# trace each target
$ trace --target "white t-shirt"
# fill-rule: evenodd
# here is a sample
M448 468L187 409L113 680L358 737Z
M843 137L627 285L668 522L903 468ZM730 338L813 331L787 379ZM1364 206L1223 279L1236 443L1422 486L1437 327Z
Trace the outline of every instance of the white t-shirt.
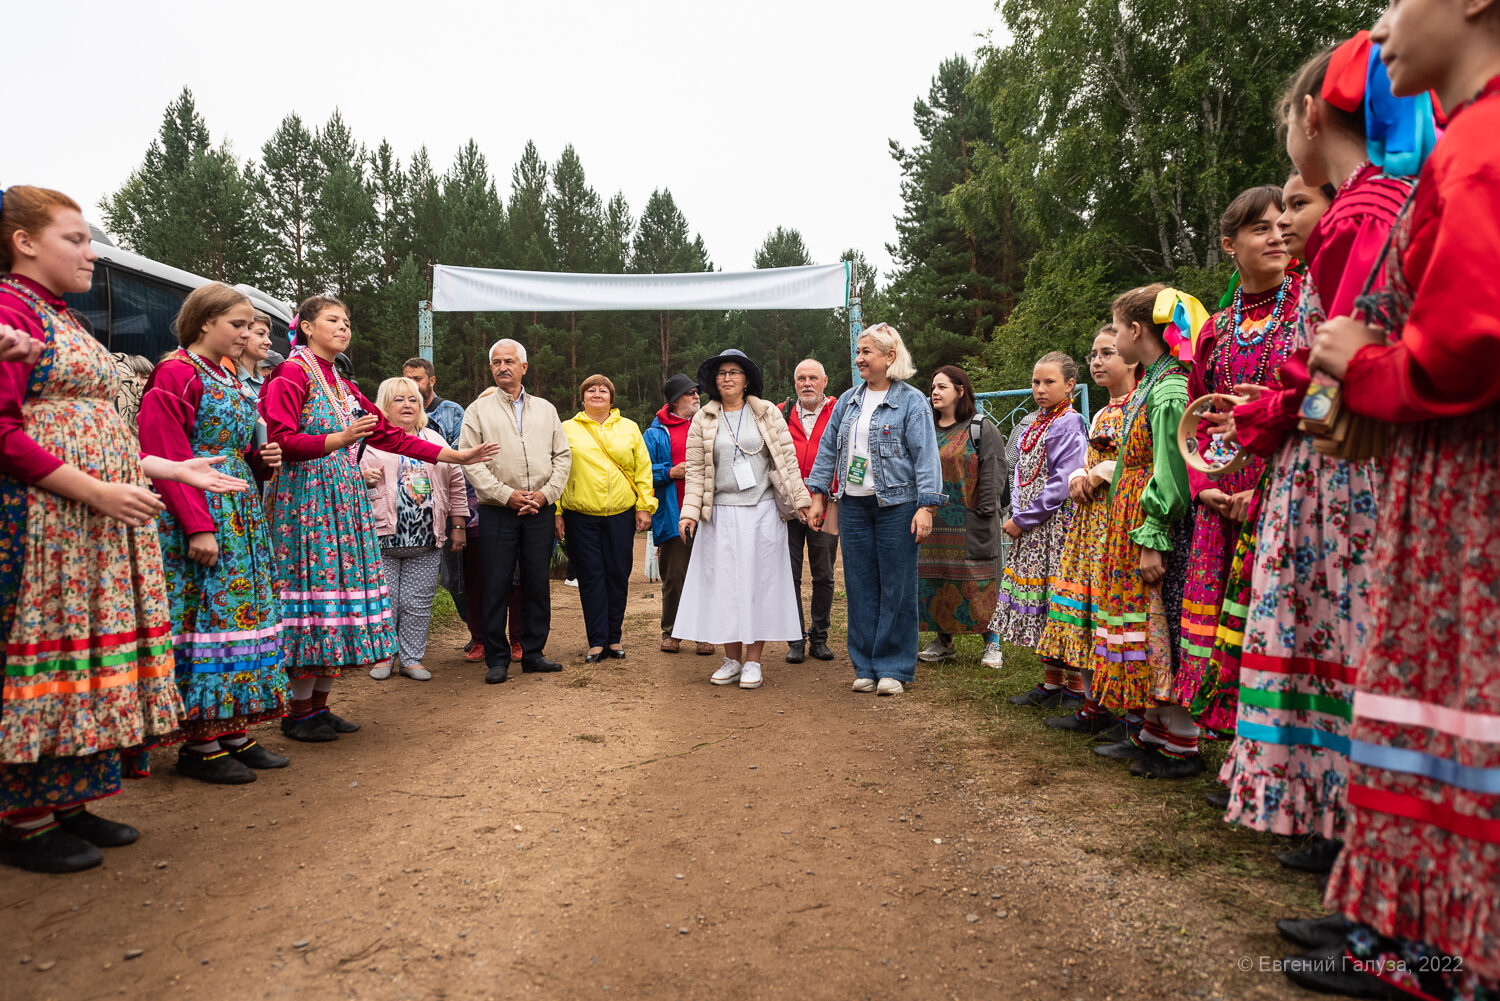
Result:
M874 391L867 389L864 395L863 401L854 430L854 435L850 450L851 460L863 458L865 466L865 475L862 483L855 483L845 470L845 493L854 496L873 496L875 492L869 438L869 428L875 409L883 403L889 391Z

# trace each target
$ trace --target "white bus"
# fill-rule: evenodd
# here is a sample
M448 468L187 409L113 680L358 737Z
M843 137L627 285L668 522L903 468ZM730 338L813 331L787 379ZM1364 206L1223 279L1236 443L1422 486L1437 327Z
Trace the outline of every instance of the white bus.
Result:
M92 287L88 292L64 295L65 301L91 324L94 335L112 352L143 356L153 362L178 345L171 324L188 293L211 280L117 248L99 228L93 226L93 248L100 258L95 263ZM285 356L289 352L288 329L293 313L290 305L250 286L237 285L259 309L271 316L273 348Z

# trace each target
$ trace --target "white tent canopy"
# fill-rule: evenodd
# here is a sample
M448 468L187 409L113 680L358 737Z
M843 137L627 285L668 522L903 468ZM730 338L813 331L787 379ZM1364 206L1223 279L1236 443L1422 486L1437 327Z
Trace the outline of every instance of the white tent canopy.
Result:
M843 308L849 305L850 264L844 261L833 265L758 269L753 271L620 275L515 271L434 265L432 311L566 312L598 310L810 309Z

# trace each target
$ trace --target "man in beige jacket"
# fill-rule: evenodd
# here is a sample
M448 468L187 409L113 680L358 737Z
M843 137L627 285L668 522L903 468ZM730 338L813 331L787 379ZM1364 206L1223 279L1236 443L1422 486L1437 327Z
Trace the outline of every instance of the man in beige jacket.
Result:
M459 440L465 447L490 442L500 443L500 452L487 463L477 463L464 469L479 501L477 545L485 565L484 638L487 683L496 684L507 681L511 649L505 635L511 583L519 566L522 619L520 638L522 672L561 671L561 665L544 657L544 649L550 630L550 559L554 535L555 504L568 480L572 460L568 441L553 404L525 392L521 382L528 368L525 347L513 340L503 338L491 347L488 359L497 390L487 391L466 409Z

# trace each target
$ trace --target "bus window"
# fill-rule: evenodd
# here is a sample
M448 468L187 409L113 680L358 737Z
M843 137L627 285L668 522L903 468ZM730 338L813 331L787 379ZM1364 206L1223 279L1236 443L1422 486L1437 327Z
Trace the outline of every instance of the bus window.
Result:
M154 362L177 345L172 323L187 295L187 290L154 281L141 276L111 269L110 284L111 307L109 348L114 352L142 355Z
M88 292L64 294L63 298L70 308L80 314L86 321L95 337L107 346L110 341L109 306L109 287L108 268L102 260L95 263L91 287Z

